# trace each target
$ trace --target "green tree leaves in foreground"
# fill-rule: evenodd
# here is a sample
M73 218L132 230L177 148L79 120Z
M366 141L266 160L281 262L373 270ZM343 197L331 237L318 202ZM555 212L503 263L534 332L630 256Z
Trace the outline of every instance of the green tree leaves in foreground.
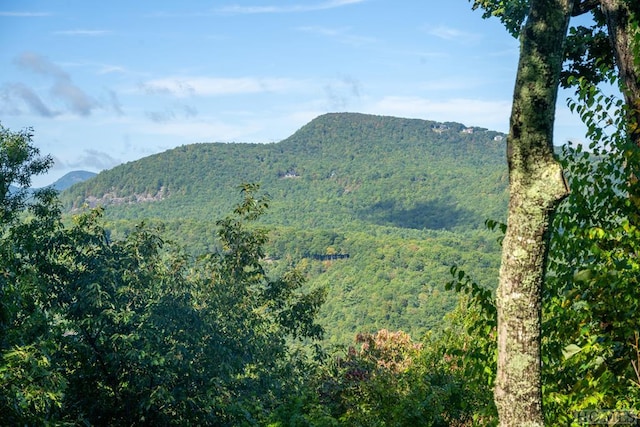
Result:
M587 151L580 146L569 146L564 149L565 166L572 186L572 193L559 210L554 222L555 230L552 241L550 271L544 294L544 307L545 391L548 418L560 424L567 424L567 417L579 410L610 409L631 410L640 406L640 377L638 373L640 320L637 315L640 305L639 277L640 225L637 178L640 164L640 150L628 131L630 114L622 101L613 96L607 96L588 82L581 81L577 100L569 105L578 112L589 129L590 144Z
M474 0L474 8L483 7L486 16L498 16L512 35L519 35L521 42L520 61L508 142L508 159L510 174L510 206L497 299L498 317L498 371L495 395L502 425L541 425L543 421L540 385L541 381L540 322L542 292L541 281L544 273L548 239L542 239L542 245L516 243L540 241L537 237L546 235L549 221L527 221L538 216L538 211L529 209L525 216L517 215L528 208L528 200L540 207L553 186L557 173L538 174L540 161L548 152L543 145L551 146L550 138L530 137L549 128L542 118L549 117L553 124L553 108L541 107L539 83L547 67L555 64L559 74L559 56L567 61L562 79L549 80L547 88L554 92L560 82L568 85L579 81L578 92L585 104L576 108L587 125L595 148L602 141L603 123L598 121L612 104L593 104L598 101L589 92L596 92L595 85L612 74L616 66L626 106L622 119L615 122L624 134L623 140L634 142L638 147L638 119L640 92L638 85L639 32L638 19L640 11L637 1L621 0L521 1ZM587 259L606 265L606 280L595 281L590 277L594 270L586 266L575 279L599 286L597 292L577 293L572 297L580 302L580 309L588 307L584 321L591 322L606 310L615 311L615 307L595 308L607 300L609 281L615 281L613 271L634 270L633 263L622 266L619 253L635 256L635 248L623 236L635 235L635 226L626 215L615 216L614 223L624 226L609 235L616 227L591 228L587 247L578 248L567 243L559 257L568 256L568 265L560 267L566 271ZM633 169L621 178L632 187L623 189L616 186L614 169L626 169L626 163L637 164L637 160L624 149L613 163L613 168L597 177L604 188L593 187L591 179L580 175L573 178L578 186L589 187L586 205L578 205L578 210L595 202L595 225L603 218L598 191L629 191L626 204L633 204L637 174ZM568 18L586 13L592 14L594 24L589 28L583 27L571 28L566 49ZM558 232L570 235L576 231L575 227L590 227L590 220L582 222L574 210L574 216ZM565 357L569 358L589 346L572 343L565 350ZM534 184L549 185L546 192L527 185L528 176ZM581 366L601 367L604 359L600 357ZM602 395L593 396L586 404L603 403ZM581 173L588 169L584 157L577 167ZM528 101L537 106L538 113L530 114ZM618 202L604 199L605 210L614 205ZM591 331L587 334L600 342L603 337ZM602 43L605 39L603 28L607 29L609 45ZM555 43L549 44L547 35L557 36ZM619 284L625 289L630 282L624 278ZM583 378L581 384L595 384L588 378ZM550 203L545 209L553 213L555 206ZM562 16L553 17L553 11L563 11ZM555 314L561 318L564 312L559 309ZM591 328L580 324L582 332ZM612 328L612 323L605 319L604 324ZM540 53L539 61L530 60ZM527 145L527 139L539 142ZM541 68L543 72L526 73ZM519 179L521 171L526 180ZM588 303L591 297L597 304ZM558 400L568 400L559 395ZM527 90L519 93L519 87ZM565 309L573 305L567 302Z
M275 279L268 278L262 263L266 231L249 226L266 208L266 198L258 197L256 185L243 188L244 199L233 215L219 222L218 238L222 249L196 259L187 258L180 249L163 240L159 231L143 224L122 240L112 241L101 223L101 211L97 209L80 214L68 228L62 225L55 198L17 196L4 192L4 198L19 197L5 211L1 240L2 316L0 374L0 419L12 425L59 423L106 425L255 425L299 387L308 353L293 350L299 342L318 339L323 331L313 322L324 295L321 290L302 292L303 277L293 270ZM21 140L17 148L2 146L2 153L21 160L4 163L7 183L39 161L27 135L7 132L2 135ZM20 178L18 183L25 185L29 180Z

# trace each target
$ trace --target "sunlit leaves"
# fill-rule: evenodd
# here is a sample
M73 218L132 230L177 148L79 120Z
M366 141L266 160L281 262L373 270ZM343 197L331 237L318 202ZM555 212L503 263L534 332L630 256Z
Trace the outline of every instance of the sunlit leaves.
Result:
M40 156L39 150L32 143L33 134L31 128L16 132L4 128L0 123L0 226L4 227L9 222L24 208L28 205L27 200L29 195L28 188L31 183L31 177L46 172L54 162L50 156Z
M161 238L158 231L142 225L123 240L111 241L100 224L100 211L90 211L76 218L76 226L63 233L60 249L55 259L66 267L67 277L50 277L65 282L65 292L55 295L67 334L61 361L71 375L67 395L70 404L81 410L74 415L88 420L109 420L114 423L158 423L235 424L232 420L250 413L257 418L266 407L275 406L284 384L295 380L287 377L289 350L286 338L289 334L301 338L318 338L322 332L313 320L322 301L322 292L301 293L304 278L292 272L272 282L261 265L266 232L251 227L246 222L257 218L267 206L253 197L256 186L243 192L245 198L234 214L219 222L220 250L192 262Z
M529 7L529 0L473 0L473 10L480 8L483 10L483 18L496 17L503 23L510 34L514 37L518 37L519 34L526 17Z
M640 328L636 313L640 306L638 253L640 249L637 208L634 202L637 192L634 185L638 170L639 149L629 142L624 102L614 97L607 95L584 79L576 79L578 101L570 101L570 108L578 113L588 127L589 147L570 145L563 149L563 156L573 192L559 210L554 223L556 231L552 241L549 273L545 289L545 388L549 417L556 423L566 423L566 413L582 409L618 405L627 409L637 404L640 396L630 381L636 376L633 368L635 335Z
M15 425L40 425L62 406L65 384L65 380L61 372L52 367L50 357L35 345L30 344L23 346L17 346L3 352L0 364L0 416L3 423Z

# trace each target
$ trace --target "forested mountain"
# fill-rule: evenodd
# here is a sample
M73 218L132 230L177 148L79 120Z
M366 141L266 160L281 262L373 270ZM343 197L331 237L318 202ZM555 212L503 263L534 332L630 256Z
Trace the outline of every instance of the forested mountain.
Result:
M97 174L93 172L78 170L80 171L73 171L66 174L54 182L51 187L59 191L65 190L77 183L83 182L84 181L95 176Z
M213 247L215 222L232 209L241 183L258 183L271 199L270 207L262 222L269 226L272 238L268 249L274 272L286 265L297 265L308 275L310 286L326 285L328 294L321 318L331 342L349 342L356 331L374 331L381 328L402 329L417 337L439 322L443 314L453 306L455 295L442 289L449 278L448 270L454 264L462 265L480 283L492 287L497 276L498 248L494 235L483 228L485 219L503 220L506 209L506 171L503 134L460 124L335 112L318 117L281 142L269 144L223 143L203 143L183 146L105 171L61 194L68 210L79 209L83 204L107 206L106 214L114 233L124 233L140 220L165 222L167 235L183 243L191 254ZM326 259L333 252L349 256L334 260Z

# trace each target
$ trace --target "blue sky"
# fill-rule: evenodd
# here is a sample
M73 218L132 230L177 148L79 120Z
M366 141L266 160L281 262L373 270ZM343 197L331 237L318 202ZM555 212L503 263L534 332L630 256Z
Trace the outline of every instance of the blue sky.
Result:
M56 160L50 175L33 180L36 186L48 184L68 171L81 169L95 172L181 145L198 142L278 142L322 113L347 111L455 122L507 132L518 54L518 42L509 36L497 20L484 20L467 0L290 0L149 1L5 0L0 5L0 123L11 130L34 127L36 147ZM564 106L568 93L560 93L555 143L583 139L583 128Z

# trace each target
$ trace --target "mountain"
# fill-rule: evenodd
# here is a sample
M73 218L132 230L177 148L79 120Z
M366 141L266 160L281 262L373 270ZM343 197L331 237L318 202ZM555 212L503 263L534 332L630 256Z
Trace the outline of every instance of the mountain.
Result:
M60 192L65 190L77 183L82 182L97 175L93 172L83 171L73 171L66 174L65 175L46 187L50 187ZM21 187L10 185L9 188L9 192L12 193L19 191ZM33 187L25 190L30 193L38 189Z
M49 186L59 191L63 191L67 189L77 183L85 181L97 175L93 172L78 170L80 171L73 171L66 174L62 177L57 180Z
M283 141L274 144L214 143L187 145L125 164L101 173L91 180L78 185L64 196L67 203L75 207L88 203L110 206L112 217L130 219L141 215L165 219L224 215L233 207L238 185L244 182L259 182L271 195L273 200L270 218L281 224L337 226L345 221L419 229L451 229L481 226L486 216L499 217L504 213L506 174L503 142L499 133L455 124L348 113L336 113L320 116Z
M116 234L129 231L139 220L164 221L167 234L194 253L215 247L214 235L215 221L229 213L239 200L238 186L245 182L259 183L271 199L269 211L262 220L273 232L268 250L274 271L284 264L295 264L308 275L310 286L326 286L328 294L322 316L330 341L345 343L359 330L403 329L417 336L432 328L455 303L456 295L443 290L453 264L462 266L479 283L494 287L499 260L496 236L483 228L485 219L504 220L507 201L507 174L503 133L458 124L350 113L331 113L316 118L283 141L270 144L228 143L204 143L187 145L115 167L69 189L61 194L64 205L71 211L85 204L106 206L106 217ZM346 255L334 261L325 256L333 253Z

